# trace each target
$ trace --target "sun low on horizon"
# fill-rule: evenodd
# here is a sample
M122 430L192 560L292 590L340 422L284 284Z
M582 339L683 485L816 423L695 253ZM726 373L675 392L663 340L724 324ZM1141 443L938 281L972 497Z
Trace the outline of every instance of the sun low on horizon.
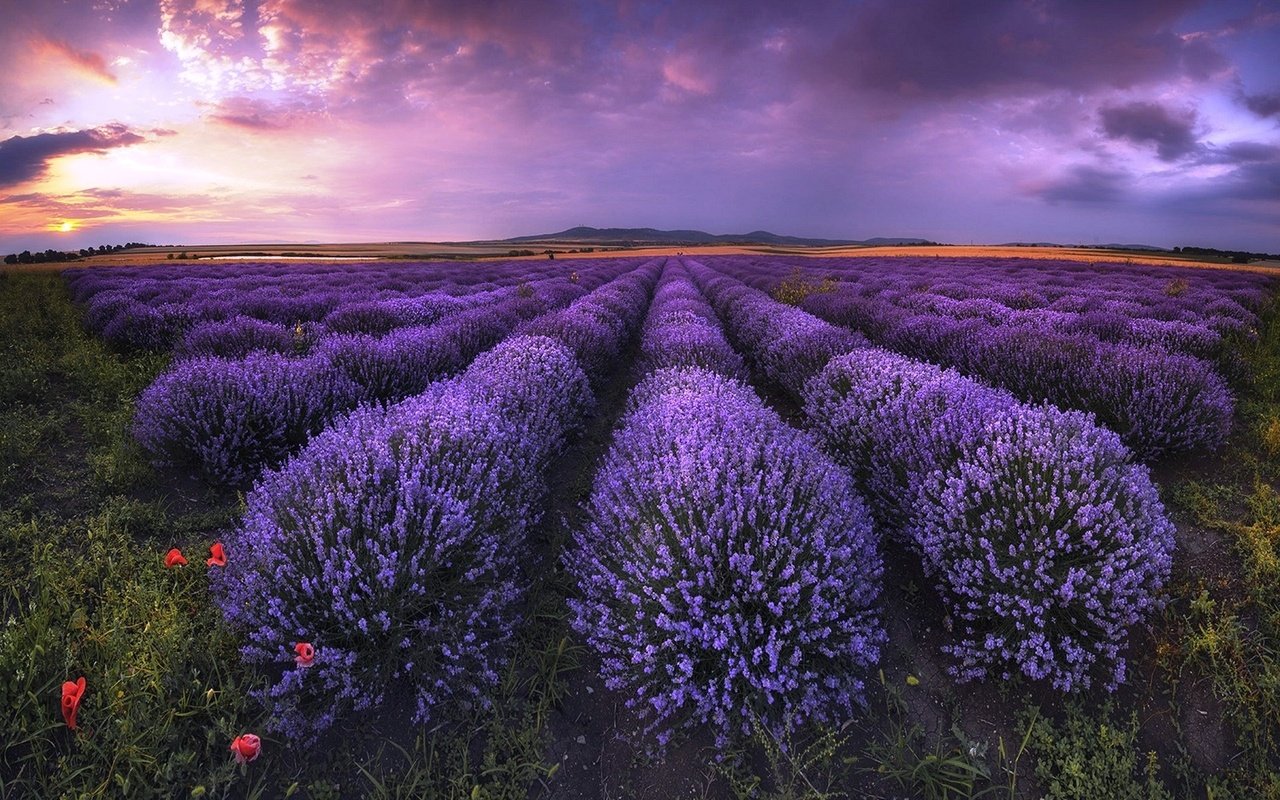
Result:
M91 0L33 4L4 0L0 36L8 67L0 76L0 249L89 246L130 240L163 243L455 240L507 237L584 225L700 229L721 233L765 229L791 235L838 238L916 237L953 242L1137 243L1280 251L1280 8L1274 2L1161 0L1094 5L1008 0L974 6L941 1L768 2L490 4L435 2L371 6L350 0Z

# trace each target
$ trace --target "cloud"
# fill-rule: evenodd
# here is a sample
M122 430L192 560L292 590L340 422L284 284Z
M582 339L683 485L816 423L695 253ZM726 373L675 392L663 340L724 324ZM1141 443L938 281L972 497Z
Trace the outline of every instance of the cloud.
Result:
M60 58L69 63L81 73L113 85L118 83L117 76L109 70L106 61L101 54L78 49L64 40L52 38L43 38L35 46L38 55Z
M90 129L36 134L32 136L14 136L0 143L0 187L17 185L40 177L45 173L48 164L53 158L80 153L102 153L109 149L131 145L147 141L121 124L112 124Z
M1245 106L1251 111L1261 117L1280 116L1280 91L1275 92L1254 94L1244 94L1241 98Z
M1176 161L1195 152L1198 147L1195 131L1196 117L1194 110L1172 110L1156 103L1134 102L1123 106L1103 107L1099 112L1103 133L1111 139L1124 140L1141 145L1154 144L1159 159L1169 162Z
M1117 200L1123 195L1127 175L1120 171L1089 165L1078 165L1071 168L1066 175L1033 188L1030 193L1050 203L1066 202L1073 203L1105 203Z
M239 96L208 105L209 111L205 119L230 127L253 132L265 132L282 130L298 126L325 115L314 104L301 101L270 102L263 100Z
M812 41L807 73L814 79L910 100L981 96L1063 88L1082 91L1100 88L1127 88L1147 82L1186 76L1200 80L1228 65L1209 42L1182 39L1172 28L1195 3L1191 0L1139 0L1125 3L1081 2L1074 0L997 0L981 3L957 3L945 0L904 3L887 0L872 0L854 7L838 6L825 29L836 32L825 41Z
M1201 163L1222 164L1249 164L1263 162L1280 161L1280 145L1259 142L1245 141L1231 143L1220 147L1209 147L1205 149L1200 159Z

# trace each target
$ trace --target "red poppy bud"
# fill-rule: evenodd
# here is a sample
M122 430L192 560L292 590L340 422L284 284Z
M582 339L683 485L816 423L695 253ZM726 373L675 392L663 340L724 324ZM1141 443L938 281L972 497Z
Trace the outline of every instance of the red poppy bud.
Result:
M178 548L173 548L166 554L164 562L166 568L171 568L175 566L187 565L187 561Z
M261 739L256 735L247 733L235 738L230 745L230 749L234 756L237 763L244 764L253 761L258 757L261 747Z
M223 546L221 542L215 542L210 548L211 557L206 562L208 566L212 566L225 567L226 563L226 555Z
M67 681L62 684L61 710L65 721L69 729L77 730L76 720L80 703L86 689L86 680L83 676L76 681Z

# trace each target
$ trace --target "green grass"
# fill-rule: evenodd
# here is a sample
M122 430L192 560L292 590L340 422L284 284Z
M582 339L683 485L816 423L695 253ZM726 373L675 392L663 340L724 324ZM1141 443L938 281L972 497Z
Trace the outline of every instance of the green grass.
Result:
M15 796L154 796L167 794L173 786L204 786L213 795L247 790L225 755L229 740L240 731L261 729L261 720L249 706L234 639L223 630L206 594L206 570L196 558L185 568L164 570L160 546L139 545L140 538L153 539L165 518L160 510L122 499L105 503L96 514L63 522L44 518L23 520L13 513L0 517L0 548L5 566L4 624L0 631L0 673L7 714L0 768L4 794ZM74 733L63 726L58 709L61 682L86 676L87 689L79 714L80 729Z
M1060 724L1038 714L1024 714L1030 731L1028 749L1034 759L1034 772L1044 800L1074 800L1078 798L1108 798L1112 800L1172 800L1172 796L1160 780L1158 760L1154 752L1142 753L1137 741L1139 725L1136 713L1126 720L1115 721L1109 705L1090 714L1077 704L1070 704Z
M1280 798L1280 491L1280 374L1280 308L1274 307L1268 313L1258 341L1242 345L1250 376L1239 386L1241 434L1224 461L1240 465L1247 478L1236 481L1196 480L1179 485L1171 495L1172 504L1199 526L1223 535L1230 545L1232 578L1203 581L1184 587L1172 606L1170 638L1164 645L1170 681L1207 682L1223 707L1237 750L1221 773L1202 777L1206 798Z

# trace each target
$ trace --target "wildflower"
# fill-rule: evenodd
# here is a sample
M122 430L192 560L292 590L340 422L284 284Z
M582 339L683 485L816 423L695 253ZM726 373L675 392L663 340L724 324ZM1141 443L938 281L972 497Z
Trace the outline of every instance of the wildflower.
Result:
M185 566L188 562L178 548L172 548L167 553L165 557L164 562L166 568L172 568L176 566Z
M315 651L313 645L308 642L297 642L294 647L296 654L295 661L300 668L307 668L313 666Z
M211 557L205 562L209 566L225 567L227 562L225 551L221 542L215 542L210 548Z
M246 764L255 760L259 756L261 748L261 741L259 736L249 733L234 738L229 748L234 755L236 762L240 764Z
M62 689L61 710L68 729L77 730L76 719L81 700L86 688L86 680L83 676L74 681L63 682Z

